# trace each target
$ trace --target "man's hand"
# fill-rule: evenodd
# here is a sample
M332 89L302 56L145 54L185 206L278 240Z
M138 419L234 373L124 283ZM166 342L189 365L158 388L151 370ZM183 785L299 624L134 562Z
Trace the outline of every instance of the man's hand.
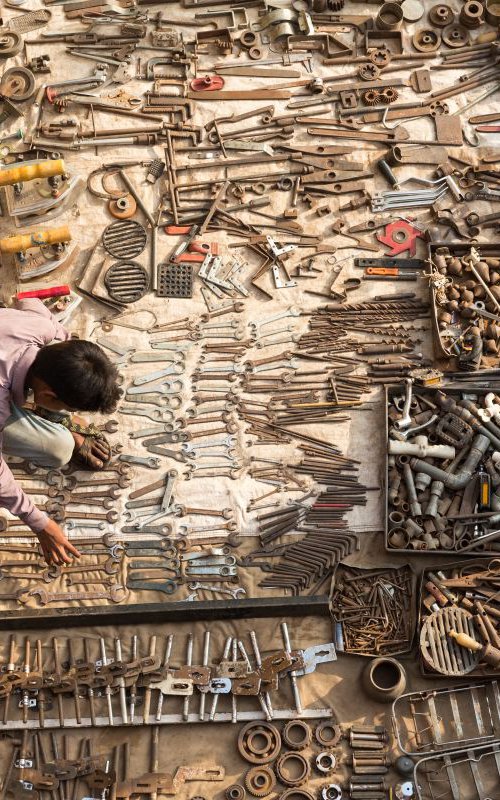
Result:
M62 565L71 563L72 556L79 558L80 553L68 540L60 526L54 520L49 519L45 529L37 534L40 543L42 548L44 558L48 564Z

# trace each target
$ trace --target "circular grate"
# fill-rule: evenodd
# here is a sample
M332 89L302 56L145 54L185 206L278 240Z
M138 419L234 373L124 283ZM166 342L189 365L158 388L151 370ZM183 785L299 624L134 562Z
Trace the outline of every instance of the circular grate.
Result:
M134 220L127 219L116 221L107 226L103 233L102 242L105 249L111 256L121 259L133 259L143 252L147 241L147 234L145 228L138 222Z
M105 286L111 298L117 302L128 303L135 302L144 296L148 289L149 279L146 271L139 263L132 261L121 261L112 265L105 274L104 279Z
M453 606L433 612L423 623L420 634L420 648L422 656L427 667L441 674L452 676L459 676L467 674L475 669L479 661L479 654L460 646L447 634L451 630L465 633L477 641L472 615L464 609Z

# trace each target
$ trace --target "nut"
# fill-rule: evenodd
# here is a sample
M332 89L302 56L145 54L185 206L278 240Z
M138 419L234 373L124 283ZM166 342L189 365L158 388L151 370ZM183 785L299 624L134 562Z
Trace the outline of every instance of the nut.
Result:
M315 764L318 771L324 774L328 774L334 771L336 766L336 759L334 755L326 751L324 751L317 755L315 760Z
M226 800L245 800L246 795L244 787L239 784L233 784L228 787L225 791Z

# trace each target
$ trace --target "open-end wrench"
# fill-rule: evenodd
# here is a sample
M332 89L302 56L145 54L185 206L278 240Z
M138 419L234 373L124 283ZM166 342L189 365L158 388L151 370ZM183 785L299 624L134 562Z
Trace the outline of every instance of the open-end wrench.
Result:
M170 396L158 394L158 396L153 396L154 393L144 392L134 392L133 396L128 397L126 394L124 399L131 403L135 404L144 403L148 405L153 405L160 410L169 408L178 409L182 404L182 397L179 395Z
M171 580L152 582L130 579L127 582L127 588L132 589L142 589L148 591L153 591L162 592L171 595L177 590L178 586L176 582Z
M62 592L50 593L40 586L22 593L24 598L21 602L26 602L31 598L37 599L41 605L45 605L49 603L63 601L74 602L72 601L86 600L105 599L115 603L121 602L125 599L127 594L124 586L118 585L114 585L106 591L88 592Z
M218 566L195 567L194 565L190 565L185 568L186 575L196 577L196 575L218 575L222 577L233 577L237 576L237 567L233 566L226 566L222 565Z
M225 556L207 556L201 552L199 559L192 560L187 564L187 568L191 570L197 570L201 567L207 567L218 566L216 567L227 566L232 567L236 565L236 557L231 555Z
M188 584L189 590L194 593L187 598L189 600L195 600L196 592L200 590L204 590L217 593L230 595L234 599L240 599L246 595L246 590L242 587L237 587L233 589L225 587L213 586L206 584L196 582Z
M129 387L126 391L124 400L129 400L129 396L136 394L152 394L169 395L167 394L177 395L184 390L184 385L182 381L178 380L173 380L149 385L133 386Z
M179 364L184 364L184 358L182 353L178 352L174 352L162 354L158 354L148 351L146 352L134 352L129 360L134 363L154 362L161 361L168 361Z
M222 446L228 448L228 449L234 447L237 439L233 436L228 436L222 439L212 440L198 444L194 444L190 442L184 443L180 446L183 453L196 453L197 450L218 446Z
M141 457L128 454L121 454L118 458L122 461L132 464L146 467L150 469L158 469L160 466L160 459L155 457Z
M167 482L165 486L163 497L161 503L161 508L166 511L169 507L172 499L173 490L176 478L177 478L178 474L177 470L173 469L168 471L167 476Z
M292 306L286 310L266 318L257 322L250 322L249 325L252 331L256 331L261 328L266 326L271 323L278 320L289 317L298 317L302 314L300 308Z
M129 434L129 439L138 439L163 433L167 432L172 433L175 431L175 425L169 422L159 426L151 427L140 429ZM174 437L173 441L180 441L180 439L176 440Z
M180 566L180 562L176 559L165 559L161 562L142 560L131 561L128 568L133 571L136 570L164 570L174 572L176 576L179 574Z
M137 387L159 380L169 375L179 375L184 371L184 367L179 364L173 364L169 367L138 377L133 380L133 385Z
M162 422L166 423L174 419L174 415L172 411L165 409L166 410L144 408L139 406L136 408L125 406L123 406L118 409L117 413L126 414L134 416L146 417L156 422Z
M189 463L190 458L194 457L193 453L189 457L181 452L172 450L167 448L150 445L146 444L146 448L149 452L158 454L172 459L182 463Z
M205 549L199 552L186 552L180 554L179 559L182 562L186 562L195 561L201 556L225 556L230 555L230 547L215 547Z

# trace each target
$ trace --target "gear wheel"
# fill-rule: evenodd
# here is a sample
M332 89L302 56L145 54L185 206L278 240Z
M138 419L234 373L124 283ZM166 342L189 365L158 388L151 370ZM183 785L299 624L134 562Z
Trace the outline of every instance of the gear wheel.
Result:
M384 104L390 104L395 102L398 98L398 91L393 87L386 87L380 94L380 102Z
M225 793L226 800L245 800L246 795L244 787L239 784L233 784L226 788Z
M428 13L428 19L432 26L441 28L453 23L455 18L455 14L453 10L450 6L443 4L438 4L431 8Z
M379 104L381 99L381 94L379 90L374 89L370 89L365 91L363 95L363 101L368 105L373 106Z
M255 797L264 797L272 792L276 784L276 779L274 774L270 767L264 766L252 767L245 775L245 785L248 791Z
M342 738L342 730L340 725L336 724L329 720L325 720L318 724L315 730L315 738L319 745L324 748L334 748Z
M309 746L312 740L312 733L308 724L302 720L297 719L287 722L282 732L283 741L290 750L300 751Z
M309 763L299 752L289 752L281 755L275 765L275 769L278 780L284 785L288 787L296 787L300 786L306 782L310 776L311 768Z
M240 731L237 744L239 753L243 758L251 763L259 765L266 764L274 760L279 754L281 747L281 736L279 730L271 723L264 721L249 722Z

